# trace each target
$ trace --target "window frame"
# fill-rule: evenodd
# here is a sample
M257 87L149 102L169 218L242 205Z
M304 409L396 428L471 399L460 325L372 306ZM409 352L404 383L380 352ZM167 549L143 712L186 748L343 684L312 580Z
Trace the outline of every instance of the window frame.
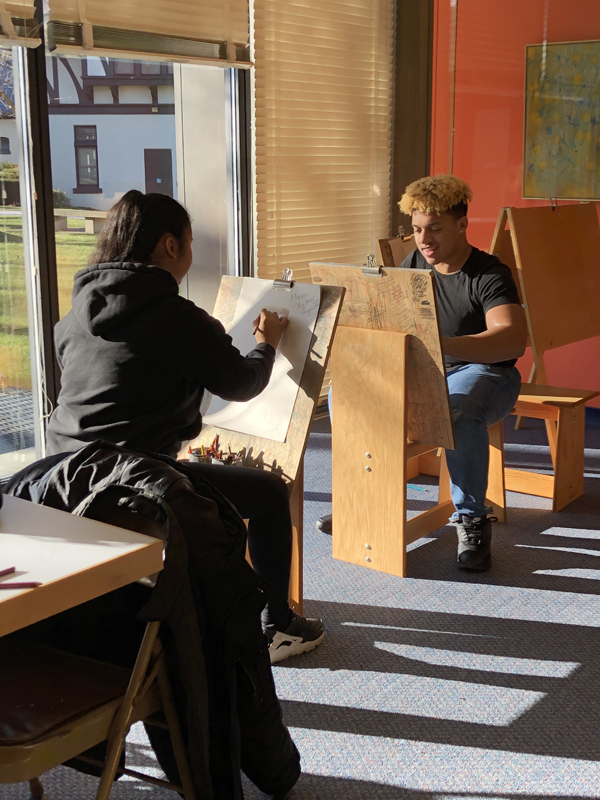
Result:
M48 51L45 43L41 0L36 0L36 18L40 27L41 47L22 49L23 77L27 90L24 94L31 151L28 199L32 209L32 233L30 245L34 274L30 277L37 285L35 314L39 324L37 333L39 370L36 388L41 399L39 411L40 457L45 456L45 438L47 422L56 405L60 388L60 368L54 346L54 328L60 319L55 233L49 121L49 109L46 56ZM235 112L237 121L239 172L238 190L240 199L240 272L245 275L252 273L251 176L252 171L250 141L251 136L249 71L232 69L237 87ZM172 82L172 64L161 63L160 75L141 75L141 65L136 64L136 77L147 82L149 78ZM6 482L7 478L0 480L0 485ZM109 81L115 77L107 76ZM86 192L91 193L88 185Z

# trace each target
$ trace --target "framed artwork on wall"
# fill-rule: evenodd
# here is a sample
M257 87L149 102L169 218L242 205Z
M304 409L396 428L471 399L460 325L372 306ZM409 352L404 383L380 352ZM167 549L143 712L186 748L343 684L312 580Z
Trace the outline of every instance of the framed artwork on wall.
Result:
M523 197L592 200L600 200L600 41L579 42L530 45L526 47L525 124L523 174Z

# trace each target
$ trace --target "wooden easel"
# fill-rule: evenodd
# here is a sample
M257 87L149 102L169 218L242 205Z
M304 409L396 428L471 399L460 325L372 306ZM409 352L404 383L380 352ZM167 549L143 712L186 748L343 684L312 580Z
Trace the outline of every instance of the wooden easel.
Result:
M412 235L404 235L402 228L399 228L399 236L380 239L378 240L381 253L383 266L388 267L399 267L407 256L416 249L416 244Z
M598 311L598 254L600 246L600 228L595 204L584 204L528 208L503 208L500 213L489 251L510 267L526 314L529 340L533 355L533 364L527 384L523 384L516 406L517 414L544 419L554 470L554 477L512 469L506 469L506 487L510 490L550 497L553 501L553 510L558 511L583 493L584 404L598 392L549 387L544 358L545 351L600 335L600 315ZM521 425L521 416L517 416L516 428ZM534 383L541 387L536 394Z
M190 446L210 445L218 434L221 449L238 452L245 448L251 462L259 467L279 474L289 485L293 533L293 554L290 587L290 604L297 613L302 613L303 593L302 569L303 565L303 457L319 395L344 296L344 288L323 285L321 289L321 300L312 344L304 368L286 439L283 443L206 425ZM213 313L223 324L227 330L231 327L244 278L223 276Z
M600 228L595 203L584 203L573 205L526 208L505 208L501 209L489 251L510 267L526 313L529 337L534 361L529 381L547 385L548 381L544 362L544 352L558 347L600 335L600 315L598 311Z
M425 271L381 268L371 270L343 265L312 262L309 266L314 283L345 286L346 294L332 357L333 409L332 444L333 468L333 555L337 558L402 577L406 575L406 545L444 525L453 510L444 457L437 506L407 520L406 480L408 460L437 447L454 448L454 435L438 325L432 275Z

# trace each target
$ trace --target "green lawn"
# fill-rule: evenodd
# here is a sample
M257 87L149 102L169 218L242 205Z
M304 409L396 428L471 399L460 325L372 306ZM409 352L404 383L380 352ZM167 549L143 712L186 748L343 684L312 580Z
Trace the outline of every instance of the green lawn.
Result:
M0 217L0 391L5 388L31 388L29 352L29 340L21 217ZM56 233L56 245L60 317L64 316L71 308L71 294L74 274L86 265L96 242L96 235L65 231Z

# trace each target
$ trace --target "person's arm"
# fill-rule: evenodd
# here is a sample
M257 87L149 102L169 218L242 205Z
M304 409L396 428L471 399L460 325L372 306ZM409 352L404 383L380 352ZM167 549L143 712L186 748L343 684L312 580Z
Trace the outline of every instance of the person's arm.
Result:
M208 391L226 400L243 402L253 398L262 392L270 380L277 347L288 320L282 320L273 312L263 312L253 323L257 346L245 356L233 345L231 337L226 333L221 323L201 309L193 307L193 325L183 353L179 354L185 361L184 369L190 378L197 381Z
M442 347L444 354L472 363L495 363L510 360L522 356L525 350L527 339L527 325L524 310L519 304L503 304L490 309L485 315L487 329L480 333L455 337L442 337Z

